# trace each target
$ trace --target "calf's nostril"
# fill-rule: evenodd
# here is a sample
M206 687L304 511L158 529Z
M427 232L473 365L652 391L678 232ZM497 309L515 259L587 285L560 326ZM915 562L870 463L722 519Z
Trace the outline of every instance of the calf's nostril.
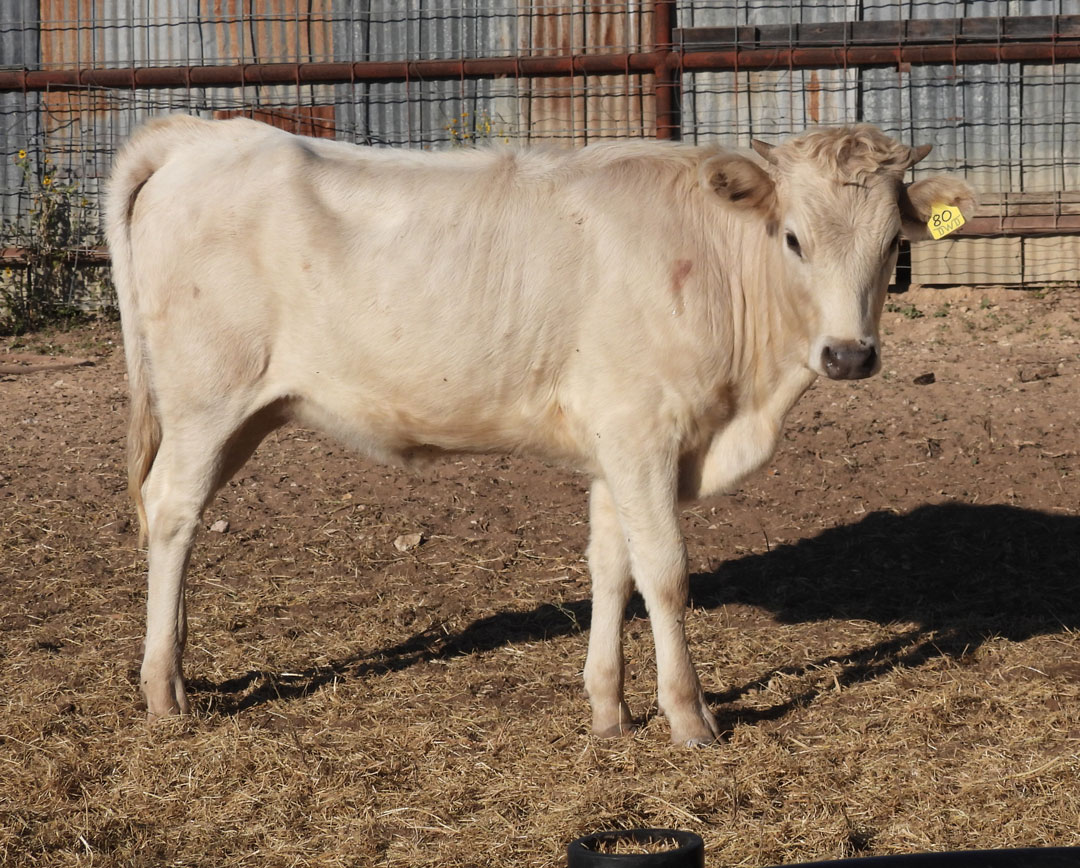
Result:
M877 351L874 346L870 346L866 350L865 356L862 364L863 374L868 376L876 366L877 358Z

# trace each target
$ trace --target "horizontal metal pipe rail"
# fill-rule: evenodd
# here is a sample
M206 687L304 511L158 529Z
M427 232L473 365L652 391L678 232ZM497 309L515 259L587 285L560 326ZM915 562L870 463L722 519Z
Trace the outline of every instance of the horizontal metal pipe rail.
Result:
M977 216L969 219L965 225L950 236L968 238L1014 236L1034 237L1039 236L1080 235L1080 215L1049 215L1008 216ZM48 254L52 258L75 264L102 266L111 263L107 247L94 247ZM24 268L35 258L41 259L42 254L20 247L0 248L0 267Z
M756 69L869 67L908 64L945 64L1029 62L1051 63L1080 60L1080 16L1020 16L974 19L963 18L928 21L852 22L835 24L724 28L671 29L670 0L657 2L656 51L629 53L386 61L283 63L243 63L209 66L152 66L119 68L19 69L0 70L0 92L29 92L77 88L136 89L305 84L381 83L489 78L524 78L627 74L677 75L680 71L715 71Z
M658 70L683 71L707 71L815 68L879 67L906 64L946 64L1027 62L1050 63L1080 60L1080 40L1015 44L997 43L817 47L795 48L763 47L698 50L677 47L669 51L621 54L440 60L286 63L114 68L80 68L49 70L0 70L0 92L40 92L53 90L98 88L122 90L297 84L390 83L495 78L567 77L573 75L656 74Z
M44 254L42 252L21 247L8 247L0 248L0 267L17 268L24 268L34 262L44 259L52 261L61 261L75 265L107 265L111 262L107 247L98 247L56 251Z
M1056 41L1080 38L1080 15L1020 15L1020 16L879 20L689 28L675 30L675 42L713 48L744 47L786 47L793 48L849 46L984 43L1012 43Z

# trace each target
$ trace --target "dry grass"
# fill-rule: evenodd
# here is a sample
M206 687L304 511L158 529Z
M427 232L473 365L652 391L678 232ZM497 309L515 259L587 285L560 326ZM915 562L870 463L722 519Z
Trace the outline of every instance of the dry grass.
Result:
M523 460L473 459L436 465L416 477L365 463L300 430L275 435L208 512L207 523L228 517L230 533L202 535L191 568L189 672L195 715L147 727L136 692L144 580L122 479L123 381L110 325L49 338L55 351L96 357L97 366L0 380L0 406L8 426L0 444L0 859L3 865L559 866L568 841L593 830L647 826L688 829L704 836L709 866L759 866L821 858L959 848L1080 844L1080 500L1076 424L1080 358L1072 331L1080 299L1062 290L1054 299L997 294L993 306L939 318L888 317L891 375L863 384L817 386L792 417L789 438L773 467L737 494L686 511L694 582L691 642L726 735L712 750L673 749L655 711L651 637L639 606L627 624L629 700L643 725L633 736L609 742L591 738L580 683L588 619L583 480ZM1017 368L1051 364L1054 375L1024 383ZM421 531L424 545L399 553L391 541ZM927 369L937 372L934 386L910 385ZM930 313L941 296L912 296Z

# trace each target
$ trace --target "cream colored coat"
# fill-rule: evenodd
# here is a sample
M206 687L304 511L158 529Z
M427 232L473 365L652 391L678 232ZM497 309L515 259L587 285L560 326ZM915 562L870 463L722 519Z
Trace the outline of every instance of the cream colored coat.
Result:
M645 599L655 635L659 699L677 743L701 744L717 735L684 639L687 559L677 520L677 500L729 489L773 455L785 414L816 376L866 377L880 366L878 321L902 223L916 236L933 199L970 209L972 192L961 182L941 177L903 188L901 174L928 149L912 150L867 127L811 132L774 149L757 142L760 158L708 148L640 142L598 145L575 151L480 150L436 154L373 149L294 136L242 118L218 123L172 116L138 130L118 159L109 193L108 232L122 317L131 393L129 478L149 542L148 624L142 683L151 717L187 710L181 660L185 640L184 573L201 511L270 430L293 419L330 433L363 452L389 461L460 450L526 452L568 462L592 477L590 558L595 602L584 677L597 734L619 734L633 722L623 699L622 617L634 581Z

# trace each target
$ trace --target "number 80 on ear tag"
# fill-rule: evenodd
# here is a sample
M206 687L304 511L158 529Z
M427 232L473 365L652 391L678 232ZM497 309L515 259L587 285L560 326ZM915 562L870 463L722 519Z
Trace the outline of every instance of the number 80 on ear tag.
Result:
M929 232L934 239L939 239L962 227L966 221L959 208L938 203L932 206L931 216L927 223Z

